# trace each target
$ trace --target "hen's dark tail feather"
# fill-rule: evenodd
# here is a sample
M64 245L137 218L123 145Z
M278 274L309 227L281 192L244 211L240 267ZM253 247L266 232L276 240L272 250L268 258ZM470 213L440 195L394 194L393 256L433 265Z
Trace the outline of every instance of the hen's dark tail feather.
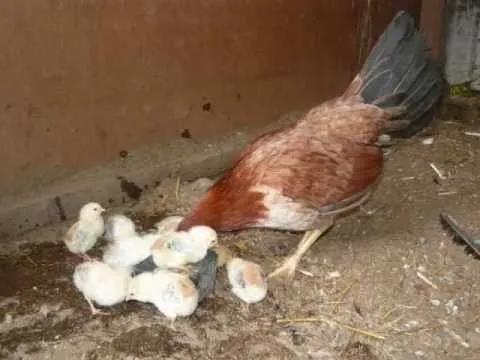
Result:
M475 258L480 259L480 241L475 241L474 237L460 226L458 222L450 215L444 212L440 213L440 219L443 227L446 230L456 243L460 244L465 246L465 250L468 254L472 254Z
M433 58L422 36L416 29L412 16L406 12L400 10L386 28L366 60L360 72L345 93L346 96L353 95L360 95L366 103L373 104L383 108L403 106L405 111L401 118L409 121L408 125L401 130L396 130L391 135L403 137L411 136L423 129L429 123L422 120L429 110L433 108L443 93L443 77L439 66Z

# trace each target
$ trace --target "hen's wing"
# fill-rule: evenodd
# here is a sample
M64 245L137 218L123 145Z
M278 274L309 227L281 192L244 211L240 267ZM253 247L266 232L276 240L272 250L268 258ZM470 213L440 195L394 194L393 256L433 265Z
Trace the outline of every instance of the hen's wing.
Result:
M264 175L261 183L282 190L283 195L317 208L344 200L364 191L374 184L382 170L382 153L376 146L358 144L339 138L330 138L323 141L311 140L305 148L300 144L294 145L287 151L277 158L277 162Z
M255 184L269 186L282 191L283 195L316 208L337 203L363 192L374 184L382 172L383 157L382 152L374 143L382 128L388 120L389 113L373 106L353 102L347 103L336 100L325 104L311 111L295 126L283 131L276 132L260 138L244 150L237 162L234 171L245 172L254 172Z

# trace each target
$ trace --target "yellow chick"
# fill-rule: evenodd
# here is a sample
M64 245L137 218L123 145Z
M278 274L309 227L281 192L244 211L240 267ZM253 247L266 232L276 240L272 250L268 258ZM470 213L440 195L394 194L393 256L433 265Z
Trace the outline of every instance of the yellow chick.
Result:
M194 284L186 274L178 273L162 269L158 269L153 272L145 272L138 275L130 280L126 301L134 300L138 301L151 303L164 315L171 320L170 326L174 329L174 323L176 318L190 316L197 308L199 299L198 292Z
M217 246L218 240L216 232L212 229L206 226L196 226L187 231L180 231L167 234L166 237L157 241L152 248L152 255L154 263L160 268L185 268L187 264L195 263L203 259L207 255L208 249Z
M96 260L82 263L76 266L73 275L73 280L76 287L83 295L90 307L92 314L107 314L94 307L92 301L101 306L111 306L124 301L127 295L129 282L131 278L128 269L122 268L117 268Z
M117 214L110 217L107 222L107 238L109 242L108 246L104 249L103 261L112 266L120 266L130 268L143 261L151 255L151 247L156 242L160 235L155 232L151 233L138 234L135 229L135 225L133 221L124 215Z
M78 221L72 225L64 236L63 240L69 251L80 256L85 259L90 260L92 259L85 253L94 246L97 240L104 232L104 221L102 214L106 211L103 207L97 203L91 202L83 206L80 211Z
M266 297L268 285L263 270L258 264L236 257L234 257L227 261L226 267L227 269L227 274L229 282L232 288L232 292L239 298L246 303L245 311L249 312L249 304L262 301Z

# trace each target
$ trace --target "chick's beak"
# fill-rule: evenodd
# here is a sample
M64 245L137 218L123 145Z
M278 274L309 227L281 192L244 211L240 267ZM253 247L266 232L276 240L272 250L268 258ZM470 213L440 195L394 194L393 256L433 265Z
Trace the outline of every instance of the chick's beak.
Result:
M102 214L106 212L107 210L105 208L101 207L100 209L100 213Z
M209 246L210 249L215 248L219 245L218 240L215 240L211 242Z

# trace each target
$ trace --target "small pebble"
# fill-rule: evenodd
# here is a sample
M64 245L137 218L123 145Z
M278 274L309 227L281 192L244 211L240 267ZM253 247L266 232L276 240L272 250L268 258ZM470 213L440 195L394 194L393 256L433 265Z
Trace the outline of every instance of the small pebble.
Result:
M451 299L445 304L446 310L449 315L456 316L458 315L458 307L455 303L454 299Z
M332 353L331 353L326 350L320 349L322 350L313 351L309 351L308 354L311 359L316 360L329 360L333 359L333 357Z
M418 357L424 357L425 355L426 354L422 351L420 350L416 350L418 351L415 351L415 355Z
M426 145L430 145L433 144L434 140L434 138L432 137L428 137L422 140L422 144Z
M5 314L4 319L4 323L9 324L11 324L13 321L13 316L10 314Z
M441 303L440 300L436 299L431 299L430 302L433 306L440 306Z
M419 324L419 322L415 320L412 320L407 323L406 323L405 327L410 329L418 326Z
M328 273L327 278L331 279L338 278L341 276L340 272L336 271Z
M382 144L387 144L391 142L391 136L387 134L383 134L378 137L378 142Z
M44 304L40 307L39 311L45 318L48 317L49 311L48 305Z

